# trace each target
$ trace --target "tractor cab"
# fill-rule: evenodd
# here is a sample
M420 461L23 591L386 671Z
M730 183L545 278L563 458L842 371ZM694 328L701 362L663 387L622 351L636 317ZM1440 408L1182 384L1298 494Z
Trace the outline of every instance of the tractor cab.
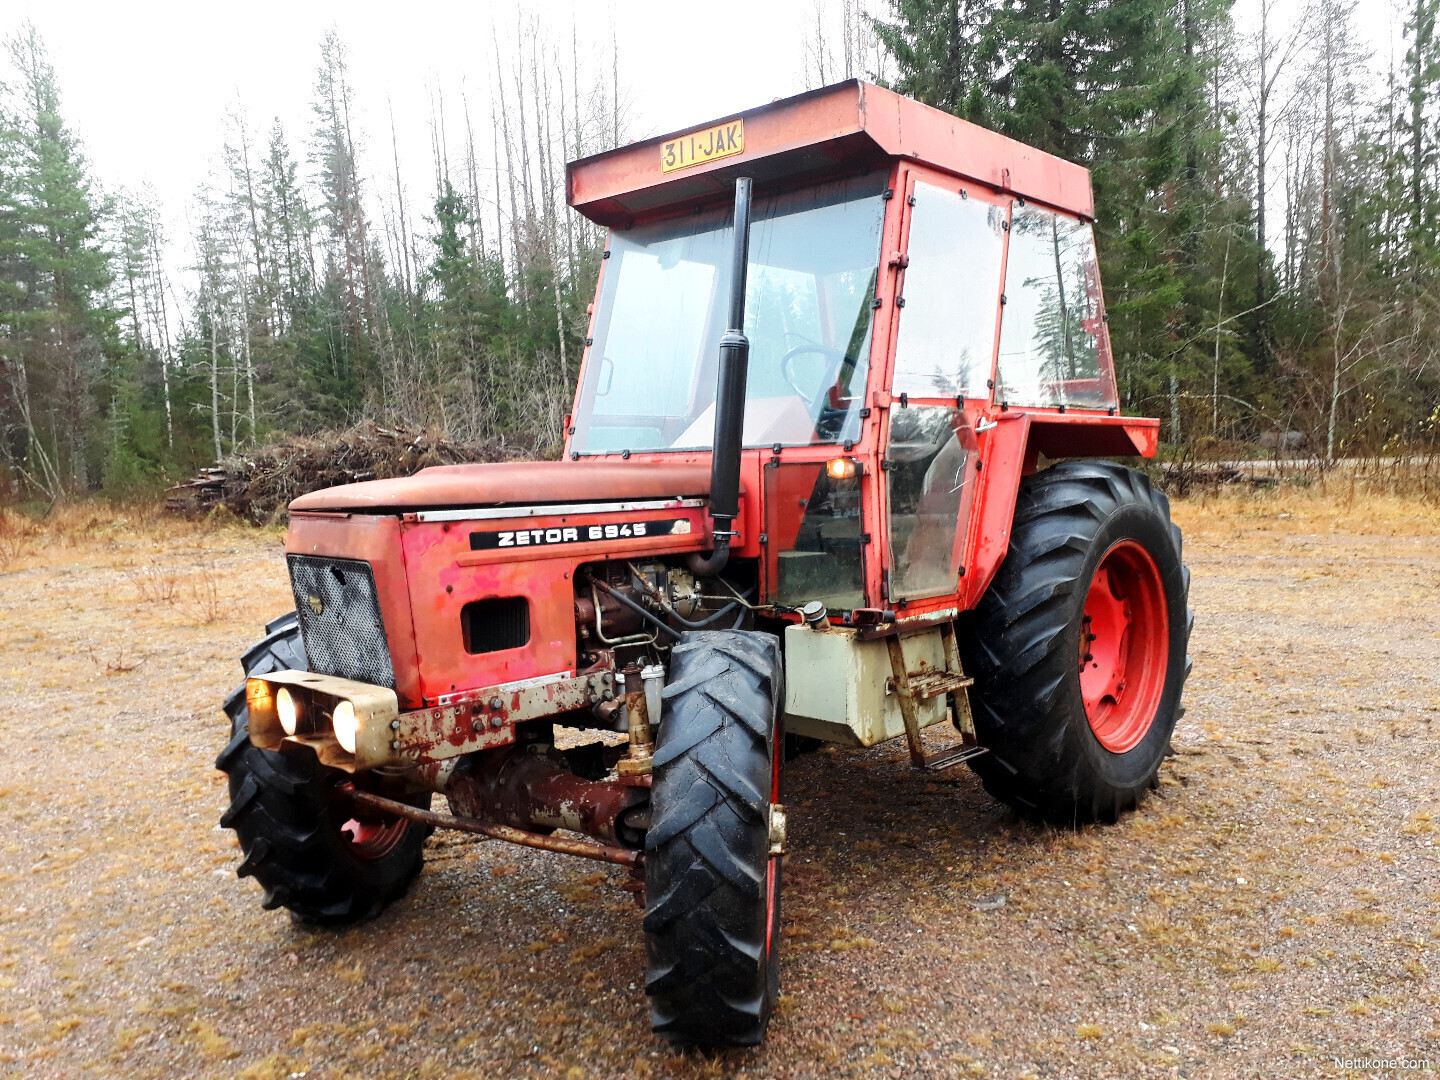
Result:
M1038 455L1154 453L1156 422L1115 417L1118 405L1092 225L1093 207L1085 170L872 85L851 81L772 104L699 129L637 143L570 165L569 200L578 211L609 229L565 454L575 462L622 459L649 463L712 449L719 349L733 282L731 201L737 177L754 177L743 329L750 343L741 453L746 496L738 547L758 557L766 599L791 608L816 600L840 615L865 607L894 611L901 620L969 606L982 594L1003 553L1011 505L984 502L989 515L973 513L988 457L1002 489L1034 466Z

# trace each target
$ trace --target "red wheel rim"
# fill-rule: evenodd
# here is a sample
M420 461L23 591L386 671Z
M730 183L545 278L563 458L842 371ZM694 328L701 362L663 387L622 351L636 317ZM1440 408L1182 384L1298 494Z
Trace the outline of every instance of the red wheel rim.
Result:
M349 839L351 852L362 859L379 859L391 852L405 832L409 823L403 818L390 821L372 821L350 818L341 827L341 832Z
M766 930L765 951L767 958L772 954L774 947L773 935L775 928L776 907L778 900L778 881L776 872L779 856L772 856L767 861L766 884Z
M774 950L773 936L776 929L776 915L779 898L779 878L778 873L780 856L771 855L767 860L765 889L766 899L766 930L765 949L767 964ZM769 802L773 804L780 804L781 771L784 758L784 730L777 725L772 741L772 782Z
M332 804L336 812L332 820L340 819L339 832L348 841L350 852L358 858L368 860L380 859L391 853L406 833L410 823L405 818L373 817L357 818L350 815L351 805L349 800L343 797L347 787L338 792L341 797Z
M1084 708L1093 734L1106 750L1118 754L1127 752L1141 742L1153 724L1165 686L1169 656L1169 630L1164 588L1157 565L1147 550L1135 540L1122 540L1106 551L1091 582L1085 601L1080 643L1079 678Z

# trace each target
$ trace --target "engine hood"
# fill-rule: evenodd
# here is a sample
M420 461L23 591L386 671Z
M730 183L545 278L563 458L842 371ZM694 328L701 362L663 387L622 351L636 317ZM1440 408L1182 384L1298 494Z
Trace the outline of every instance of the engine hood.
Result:
M623 499L649 499L709 496L711 473L708 457L700 461L552 461L473 464L430 467L409 477L349 484L309 493L290 502L291 511L335 511L365 513L399 513L429 509L583 502Z

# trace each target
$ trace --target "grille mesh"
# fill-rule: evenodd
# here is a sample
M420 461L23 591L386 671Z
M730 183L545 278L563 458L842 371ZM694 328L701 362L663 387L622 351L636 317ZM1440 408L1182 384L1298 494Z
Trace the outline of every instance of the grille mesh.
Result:
M302 635L311 671L395 689L395 675L379 607L372 569L368 563L356 560L290 555L287 560Z

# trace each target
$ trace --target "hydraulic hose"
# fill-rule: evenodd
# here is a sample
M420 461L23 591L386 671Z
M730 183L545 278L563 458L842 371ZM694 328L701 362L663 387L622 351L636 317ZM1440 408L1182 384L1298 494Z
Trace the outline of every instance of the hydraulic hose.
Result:
M680 633L642 606L601 580L591 577L591 582L622 605L630 609L655 626L674 641L680 640Z
M661 593L645 579L632 563L627 563L627 567L636 581L649 597L672 619L688 629L702 629L709 626L734 610L744 602L753 589L747 589L744 594L738 593L727 583L723 582L736 597L736 601L728 604L720 610L698 621L691 621L682 616L666 601Z

